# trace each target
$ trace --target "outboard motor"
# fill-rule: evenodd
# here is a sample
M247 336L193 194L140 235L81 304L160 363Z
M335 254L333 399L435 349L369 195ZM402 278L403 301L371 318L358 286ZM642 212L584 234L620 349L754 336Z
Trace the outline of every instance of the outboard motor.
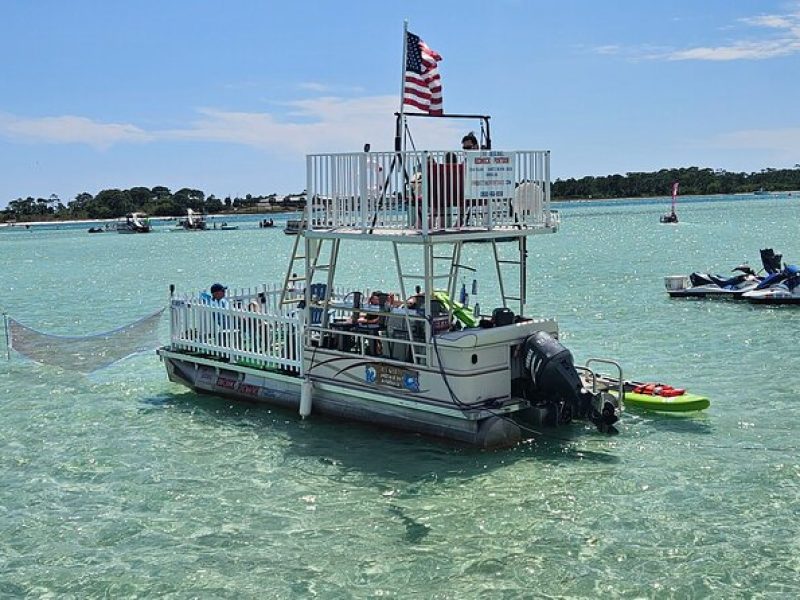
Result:
M613 430L612 426L619 418L617 408L610 397L603 398L601 393L594 394L584 388L574 364L571 352L545 331L538 331L527 338L524 345L524 362L526 374L529 378L528 391L528 398L540 404L551 404L557 408L557 424L567 424L574 418L591 420L600 431L607 432Z

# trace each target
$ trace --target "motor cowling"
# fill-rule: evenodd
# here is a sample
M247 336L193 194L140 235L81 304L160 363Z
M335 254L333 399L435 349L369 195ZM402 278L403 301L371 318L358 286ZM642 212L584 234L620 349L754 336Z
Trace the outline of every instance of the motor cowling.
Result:
M536 404L554 404L558 409L558 424L569 423L574 418L591 420L602 431L608 431L618 419L618 411L611 398L600 393L594 394L585 388L575 368L572 353L547 332L537 331L527 338L524 344L524 360L525 372L528 378L528 398Z

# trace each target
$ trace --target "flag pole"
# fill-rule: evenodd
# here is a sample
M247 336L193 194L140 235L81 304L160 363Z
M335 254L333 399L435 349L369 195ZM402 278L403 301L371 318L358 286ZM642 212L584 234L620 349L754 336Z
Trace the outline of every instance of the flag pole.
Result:
M398 127L398 131L396 131L396 141L395 148L405 152L405 146L406 142L404 133L405 129L404 101L405 89L405 76L407 60L407 44L408 20L405 18L403 28L403 46L401 72L401 88ZM399 138L400 143L397 142Z

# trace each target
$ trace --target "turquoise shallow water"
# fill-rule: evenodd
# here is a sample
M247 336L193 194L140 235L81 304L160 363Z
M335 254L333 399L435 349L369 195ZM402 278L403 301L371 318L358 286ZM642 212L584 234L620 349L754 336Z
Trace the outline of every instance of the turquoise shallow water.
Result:
M0 366L0 597L349 598L376 597L485 598L552 597L797 597L800 592L800 463L797 439L800 356L796 350L800 310L667 299L662 276L704 269L724 272L746 259L757 265L759 248L771 246L800 263L800 197L764 199L703 198L681 201L678 226L657 224L665 202L570 204L561 207L562 231L530 241L530 312L559 318L563 340L580 363L595 355L619 359L629 377L663 380L711 396L712 406L706 413L677 417L627 412L615 438L577 427L555 431L509 451L479 452L408 435L314 418L302 423L293 413L196 395L168 382L154 354L134 357L87 377L14 359ZM278 229L258 230L256 219L242 219L238 232L170 233L165 226L147 236L87 235L84 227L0 232L0 304L9 314L40 330L67 335L93 333L122 325L165 305L169 283L196 290L219 280L236 287L280 278L293 241ZM382 288L391 279L379 245L342 258ZM483 307L492 305L490 285L478 296Z

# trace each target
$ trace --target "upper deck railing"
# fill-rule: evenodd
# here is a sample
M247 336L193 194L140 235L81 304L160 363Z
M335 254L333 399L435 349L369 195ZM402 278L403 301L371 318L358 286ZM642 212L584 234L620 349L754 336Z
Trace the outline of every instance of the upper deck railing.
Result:
M558 214L550 210L550 184L549 151L432 151L372 152L308 155L307 163L308 230L383 231L426 234L436 232L510 230L527 232L554 230L558 224Z

